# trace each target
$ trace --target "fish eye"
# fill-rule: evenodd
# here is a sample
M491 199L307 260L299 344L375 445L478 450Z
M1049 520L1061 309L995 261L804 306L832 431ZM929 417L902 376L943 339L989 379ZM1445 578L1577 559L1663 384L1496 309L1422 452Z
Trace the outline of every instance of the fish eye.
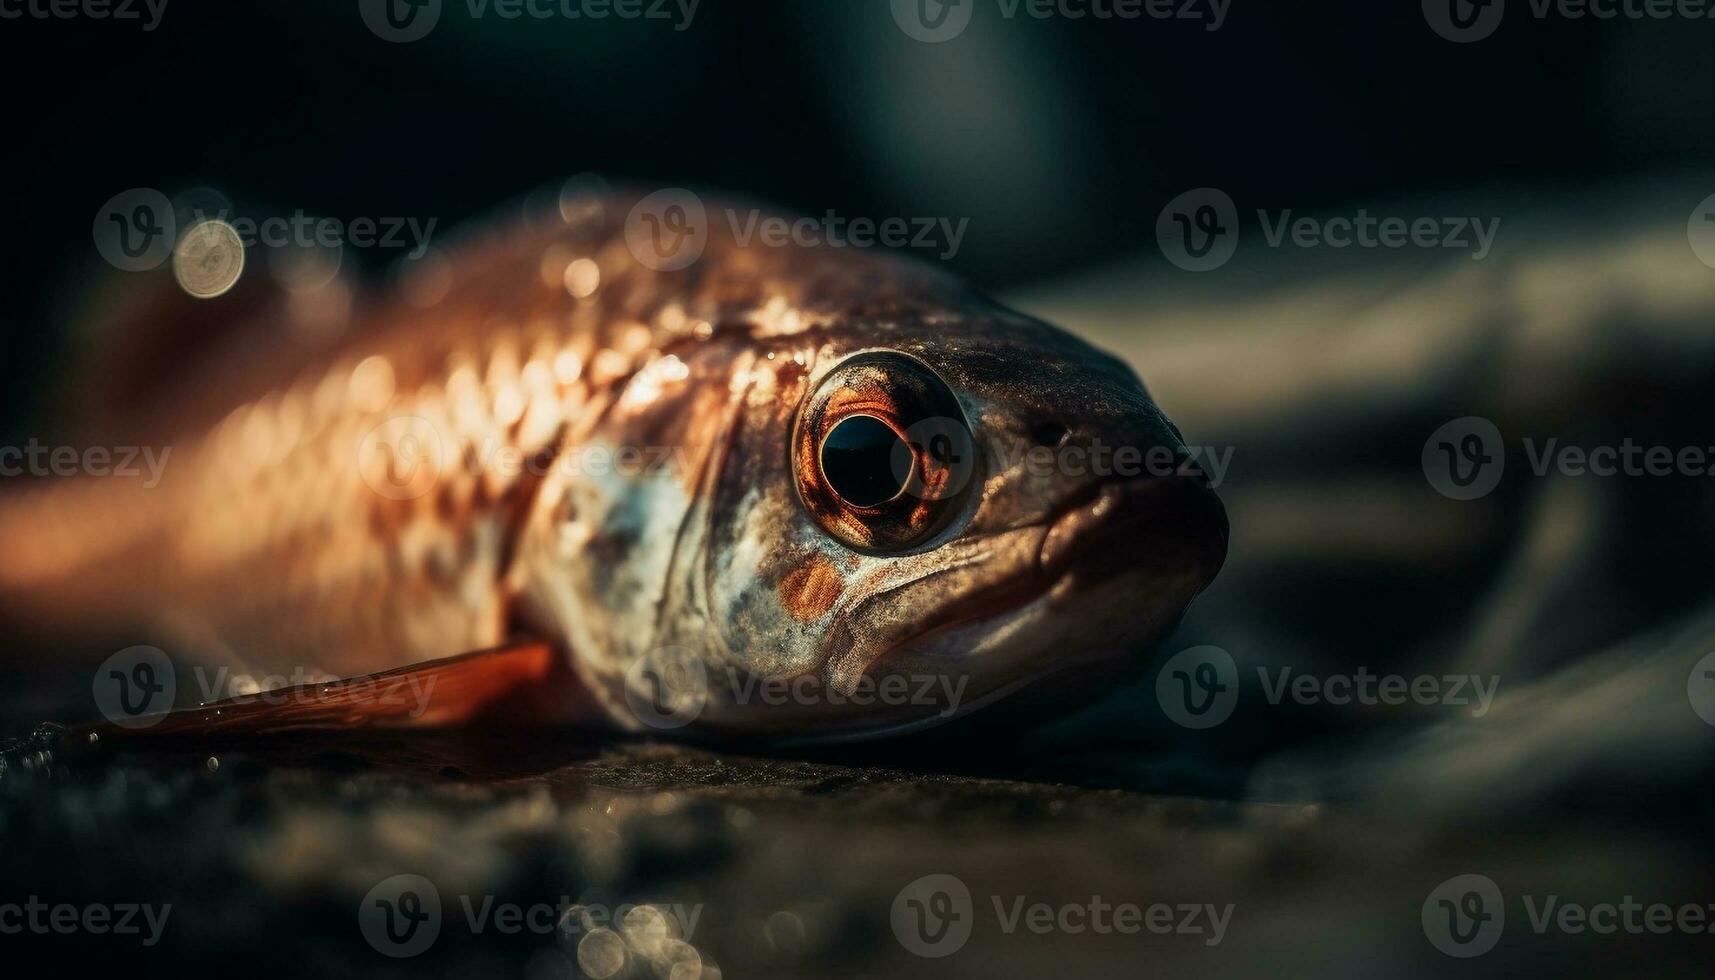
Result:
M979 461L964 413L948 386L926 365L903 352L869 352L854 355L837 365L819 383L803 405L793 436L792 463L800 499L809 515L827 532L854 550L870 553L895 553L923 546L960 514L969 495Z
M821 466L823 475L830 487L843 501L855 507L874 507L896 497L905 490L910 477L909 450L902 436L884 421L869 415L852 415L835 424L821 443ZM903 473L895 458L900 456L906 460Z

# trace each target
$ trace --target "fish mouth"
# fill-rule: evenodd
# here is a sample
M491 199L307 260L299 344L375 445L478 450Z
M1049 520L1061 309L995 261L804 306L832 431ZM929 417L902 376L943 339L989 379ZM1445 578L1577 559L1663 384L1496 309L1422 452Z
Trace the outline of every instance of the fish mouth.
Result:
M833 632L837 645L824 666L831 684L845 688L879 667L894 673L944 673L951 667L983 675L997 687L1015 687L1018 679L1112 658L1115 650L1138 647L1163 636L1225 563L1229 530L1225 509L1207 481L1196 475L1101 481L1061 503L1044 522L965 542L970 553L940 568L869 597L848 612ZM1079 649L1045 664L1045 650L1066 649L1055 632Z
M1228 551L1229 525L1224 506L1205 479L1195 474L1101 482L1062 506L1050 520L1036 557L1039 573L1054 582L1053 591L1060 595L1127 572L1144 571L1159 577L1177 579L1194 587L1186 602L1217 576Z

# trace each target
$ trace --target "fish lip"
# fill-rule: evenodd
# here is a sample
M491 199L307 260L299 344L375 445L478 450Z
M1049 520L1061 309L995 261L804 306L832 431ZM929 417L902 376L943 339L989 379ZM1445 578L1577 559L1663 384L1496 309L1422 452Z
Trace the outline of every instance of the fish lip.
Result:
M938 635L980 623L1000 620L1045 598L1048 612L1072 604L1081 590L1125 573L1151 573L1161 586L1156 596L1139 599L1154 603L1164 598L1181 607L1187 605L1217 574L1227 553L1228 525L1224 507L1212 490L1196 478L1153 477L1096 482L1065 499L1045 520L1004 533L1018 535L1016 565L937 608L936 614L892 635L866 632L865 609L850 609L834 634L847 645L842 652L826 656L822 666L831 684L849 685L881 664L921 648ZM932 575L905 584L904 589L928 588ZM1138 548L1128 548L1121 535L1138 536Z
M1092 582L1129 570L1142 570L1173 577L1189 575L1198 580L1197 592L1215 578L1227 556L1230 528L1224 505L1207 483L1194 477L1174 475L1105 481L1089 486L1063 503L1049 521L1037 555L1038 572L1056 583L1056 592L1065 580Z

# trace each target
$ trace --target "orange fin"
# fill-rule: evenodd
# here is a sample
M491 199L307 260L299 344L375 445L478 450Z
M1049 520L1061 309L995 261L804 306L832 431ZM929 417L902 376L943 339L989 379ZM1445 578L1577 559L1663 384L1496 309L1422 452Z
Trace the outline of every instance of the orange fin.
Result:
M566 659L552 643L528 641L364 676L243 695L169 713L156 724L138 730L98 725L86 730L103 736L249 734L376 729L440 729L483 724L498 727L569 727L593 725L600 717L592 700L573 677Z

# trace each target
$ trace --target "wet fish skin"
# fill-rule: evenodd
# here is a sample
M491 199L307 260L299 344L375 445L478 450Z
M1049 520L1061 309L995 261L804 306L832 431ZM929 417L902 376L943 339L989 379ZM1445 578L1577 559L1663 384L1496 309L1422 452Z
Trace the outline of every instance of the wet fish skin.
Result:
M1225 512L1202 480L1174 475L1130 479L1029 466L1023 451L1051 429L1062 447L1127 446L1184 453L1182 441L1127 366L1057 329L991 303L954 278L919 264L851 249L741 246L715 221L702 257L681 271L651 269L626 246L624 228L634 197L591 198L550 228L500 227L424 264L397 291L359 310L338 349L194 437L174 440L174 464L153 491L106 480L33 493L0 507L0 533L19 544L0 566L0 589L37 614L141 625L176 649L258 670L348 677L539 636L557 643L606 723L637 729L638 668L666 649L701 666L707 699L688 731L774 735L879 733L964 712L1024 686L1050 687L1049 675L1099 685L1167 631L1219 568L1226 551ZM820 476L798 433L805 407L858 358L880 355L870 380L884 402L907 375L947 393L970 432L976 463L930 537L902 548L855 548L806 505ZM960 680L961 704L859 705L844 697L869 677L892 674ZM815 681L792 705L762 704L743 688L750 679ZM612 466L624 450L642 469Z

